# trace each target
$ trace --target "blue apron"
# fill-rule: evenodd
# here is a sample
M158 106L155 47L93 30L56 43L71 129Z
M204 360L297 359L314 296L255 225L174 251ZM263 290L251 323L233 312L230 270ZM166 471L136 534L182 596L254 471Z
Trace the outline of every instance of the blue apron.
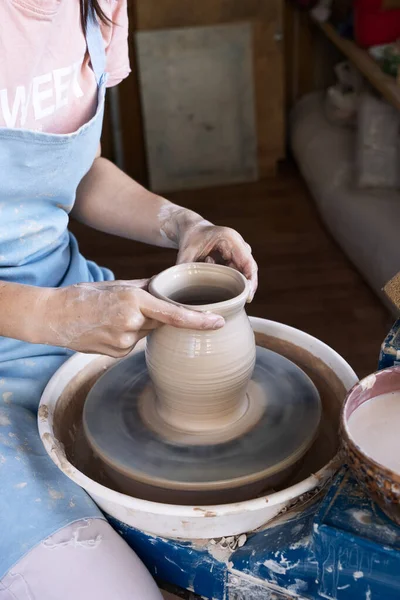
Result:
M92 16L88 22L86 36L87 46L98 87L98 103L95 116L75 133L64 135L0 128L0 280L44 287L60 287L82 282L112 280L112 273L88 261L80 255L76 240L68 231L69 214L74 204L77 186L93 164L100 139L103 119L106 76L104 43L97 20ZM103 517L86 493L63 475L47 456L38 435L36 413L42 392L50 377L72 353L65 349L29 344L6 338L0 338L0 580L14 564L42 540L68 524L83 518Z

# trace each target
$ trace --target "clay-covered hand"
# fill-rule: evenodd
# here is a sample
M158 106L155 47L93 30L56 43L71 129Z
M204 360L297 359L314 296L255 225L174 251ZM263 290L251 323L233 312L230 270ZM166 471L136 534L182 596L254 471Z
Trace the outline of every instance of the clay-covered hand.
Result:
M248 301L251 302L257 289L258 281L258 267L253 257L251 248L237 231L227 227L216 226L206 221L202 220L185 228L179 236L179 249L177 263L198 262L216 262L225 264L242 272L249 282L249 294Z
M162 301L150 295L146 290L148 280L116 281L96 283L83 283L64 288L43 290L45 294L41 302L41 317L35 342L59 346L86 353L96 353L116 357L126 356L141 338L145 337L151 330L162 324L168 324L176 327L199 330L207 330L218 329L224 325L224 319L217 315L192 311L179 306Z

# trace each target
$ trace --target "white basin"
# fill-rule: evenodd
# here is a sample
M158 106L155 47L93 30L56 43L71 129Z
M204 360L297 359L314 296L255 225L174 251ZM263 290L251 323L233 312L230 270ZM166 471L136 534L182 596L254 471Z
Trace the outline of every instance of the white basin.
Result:
M68 420L74 398L80 389L80 405L82 410L83 399L95 381L115 360L93 355L77 354L67 361L51 379L44 392L40 403L38 421L40 436L49 455L56 465L70 478L87 492L104 512L130 526L154 535L168 538L197 539L219 538L250 532L263 526L281 512L320 490L334 475L341 463L341 456L337 454L339 413L347 391L357 382L357 376L344 359L324 343L303 332L281 324L257 318L250 318L256 335L267 341L264 345L285 355L307 371L319 388L323 402L325 419L320 436L308 454L300 473L289 487L254 499L238 503L210 506L190 506L172 505L148 501L128 496L102 484L85 474L78 460L72 460L66 448L76 433L75 425L61 435L62 422Z

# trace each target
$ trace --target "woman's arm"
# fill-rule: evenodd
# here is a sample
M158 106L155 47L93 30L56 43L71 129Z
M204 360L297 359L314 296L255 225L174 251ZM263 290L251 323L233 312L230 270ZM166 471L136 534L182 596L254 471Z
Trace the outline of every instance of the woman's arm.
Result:
M75 219L95 229L122 237L158 246L179 248L179 229L204 220L192 211L179 207L165 199L147 190L105 158L98 156L95 160L91 169L82 181L78 188L76 201L72 214Z
M45 343L45 335L43 331L46 327L44 322L45 318L44 314L45 310L44 305L47 294L43 288L8 282L0 281L0 336L11 338L33 343Z
M69 348L80 352L97 353L118 357L124 356L129 353L139 340L161 324L166 324L190 329L209 330L218 329L224 325L224 319L217 315L188 310L155 298L145 291L147 281L137 281L84 283L61 288L43 288L0 281L0 336L12 338L36 344L44 344Z
M82 181L78 189L76 201L72 216L87 225L104 232L154 245L179 249L178 262L206 261L212 262L221 260L226 264L241 271L249 281L249 301L253 298L257 285L257 265L252 256L251 248L236 231L226 227L215 226L193 211L178 206L142 187L109 161L101 157L99 153L90 171Z

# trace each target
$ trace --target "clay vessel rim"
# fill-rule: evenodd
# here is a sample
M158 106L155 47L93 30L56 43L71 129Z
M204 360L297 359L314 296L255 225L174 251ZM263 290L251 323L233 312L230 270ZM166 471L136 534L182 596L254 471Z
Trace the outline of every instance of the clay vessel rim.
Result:
M322 416L321 416L316 424L314 434L300 447L291 455L271 467L255 473L235 478L206 482L192 482L188 484L184 482L159 478L160 477L148 477L144 474L138 471L129 471L111 461L103 454L98 446L88 433L84 420L83 425L86 437L92 447L102 462L121 474L137 481L143 484L162 488L167 487L171 490L192 491L198 492L230 488L234 489L249 484L255 483L261 480L266 479L294 465L303 457L313 444L317 436Z
M388 478L400 484L400 474L390 469L386 466L378 462L363 449L356 441L351 433L348 425L351 415L347 417L347 410L349 403L352 398L353 394L363 387L368 380L373 377L384 377L390 374L397 373L399 376L398 388L391 390L394 392L400 392L400 366L394 366L373 373L365 377L359 381L349 390L342 407L340 419L340 428L341 432L340 436L359 457L364 463L368 464L378 471L384 474ZM355 413L364 403L382 394L376 396L372 396L359 405L351 414Z
M149 284L149 292L154 296L169 303L177 306L181 306L190 310L194 310L202 312L209 311L211 312L216 309L219 311L226 309L232 310L246 304L249 294L249 290L250 284L243 274L233 268L223 265L196 262L194 263L185 263L172 266L152 278ZM174 301L157 288L160 283L160 279L170 273L182 271L188 271L194 269L205 272L214 273L230 273L235 277L238 282L243 284L243 290L238 294L224 301L206 304L190 305Z

